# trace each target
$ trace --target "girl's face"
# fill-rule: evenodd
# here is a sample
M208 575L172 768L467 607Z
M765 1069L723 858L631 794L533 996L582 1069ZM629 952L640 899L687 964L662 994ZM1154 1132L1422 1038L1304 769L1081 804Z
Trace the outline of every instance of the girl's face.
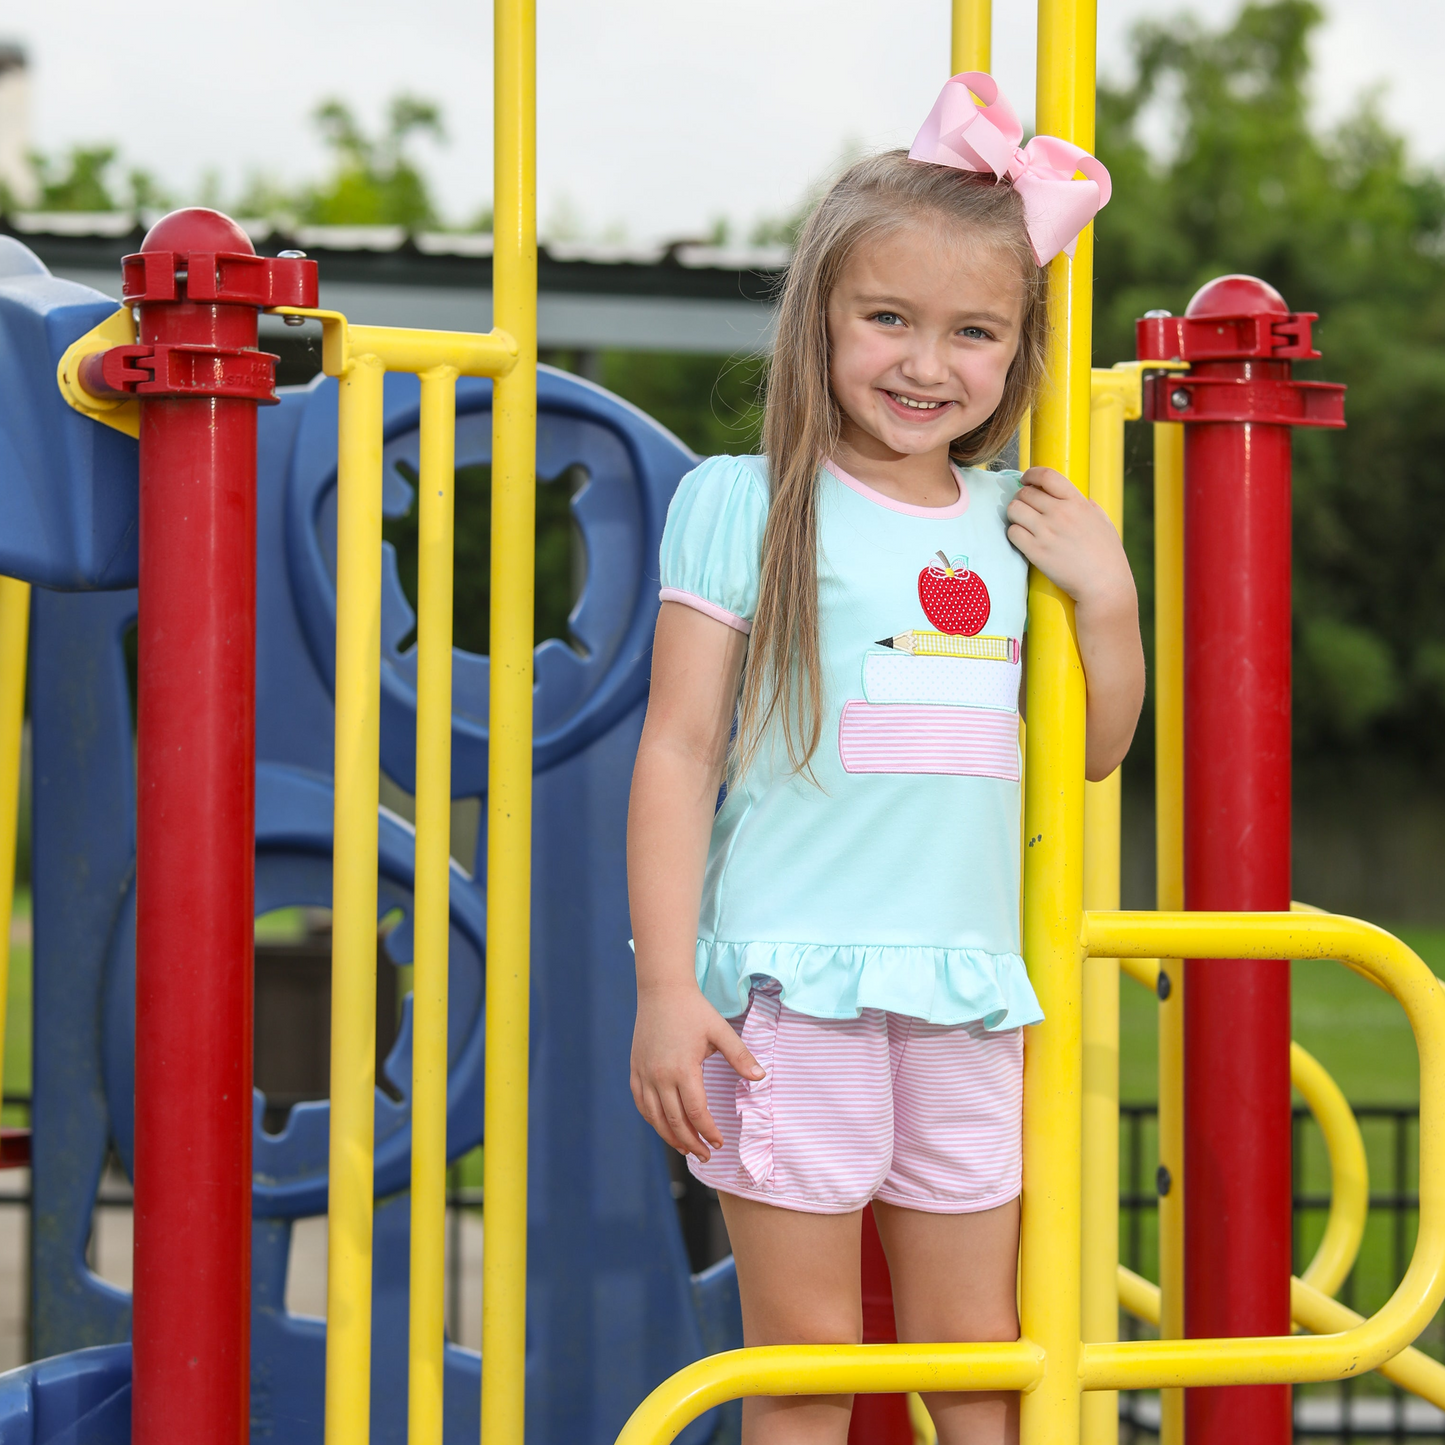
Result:
M827 319L831 350L830 384L843 415L843 437L853 448L880 460L946 450L951 442L984 422L998 406L1019 340L1024 289L1016 260L1003 249L958 241L927 225L909 225L855 250L828 302Z

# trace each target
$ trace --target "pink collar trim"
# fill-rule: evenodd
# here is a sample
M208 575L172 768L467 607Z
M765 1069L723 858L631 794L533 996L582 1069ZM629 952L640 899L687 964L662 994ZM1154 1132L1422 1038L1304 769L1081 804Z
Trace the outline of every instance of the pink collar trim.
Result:
M899 501L876 490L844 471L833 460L825 460L823 464L825 469L844 485L869 501L895 512L926 519L945 520L963 515L969 507L969 492L958 467L950 463L959 491L959 498L947 507L937 508L921 507Z

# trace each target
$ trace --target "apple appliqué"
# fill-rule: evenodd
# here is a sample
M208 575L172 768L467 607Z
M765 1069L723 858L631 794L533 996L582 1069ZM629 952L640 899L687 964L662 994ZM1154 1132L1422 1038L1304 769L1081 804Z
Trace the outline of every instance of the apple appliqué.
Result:
M969 570L966 557L950 559L940 550L938 563L929 563L918 575L918 593L921 606L930 623L940 632L950 635L974 636L982 630L991 613L991 602L987 588L981 577Z

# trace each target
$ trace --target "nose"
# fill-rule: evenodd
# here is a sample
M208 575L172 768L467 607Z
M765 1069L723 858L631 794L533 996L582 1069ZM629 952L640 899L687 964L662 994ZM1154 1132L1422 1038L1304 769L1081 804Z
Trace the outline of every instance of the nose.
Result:
M940 386L949 379L950 373L947 344L943 339L924 337L915 335L912 345L900 364L900 371L904 377L922 387Z

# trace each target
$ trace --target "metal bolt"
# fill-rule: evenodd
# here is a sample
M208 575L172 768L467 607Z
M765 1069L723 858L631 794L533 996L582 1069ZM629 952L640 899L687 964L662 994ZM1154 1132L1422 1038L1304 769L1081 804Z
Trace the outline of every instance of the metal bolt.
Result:
M1172 313L1166 309L1155 309L1144 312L1144 319L1167 319L1171 317Z
M306 253L300 250L288 249L277 253L278 259L305 259ZM299 327L305 325L306 317L288 315L283 317L284 324L290 327Z
M1171 392L1170 398L1171 406L1178 411L1188 409L1191 403L1190 392L1183 388L1177 388Z
M1172 985L1170 977L1165 971L1161 969L1156 979L1156 989L1157 995L1161 1001L1169 999L1172 990Z
M1172 1183L1172 1177L1168 1168L1161 1164L1156 1171L1156 1188L1159 1196L1163 1197L1169 1194Z

